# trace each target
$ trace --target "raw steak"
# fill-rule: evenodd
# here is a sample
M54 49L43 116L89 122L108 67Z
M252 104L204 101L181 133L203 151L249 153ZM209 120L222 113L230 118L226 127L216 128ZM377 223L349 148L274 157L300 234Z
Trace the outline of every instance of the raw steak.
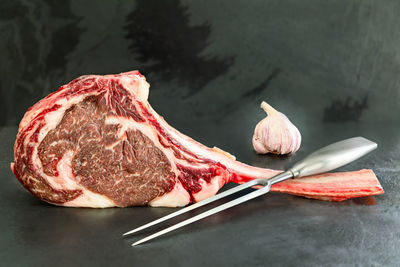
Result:
M101 207L147 205L176 207L202 200L215 194L225 184L231 181L241 183L254 178L269 178L280 171L252 167L236 161L233 156L217 148L208 148L175 130L164 121L151 107L148 102L149 85L139 72L131 71L126 73L102 76L92 75L79 77L37 103L27 111L20 124L14 148L15 163L10 164L13 172L24 187L35 196L49 203L66 206L91 207ZM382 194L383 190L371 169L354 172L328 174L284 182L273 186L272 190L313 198L338 201L353 197Z

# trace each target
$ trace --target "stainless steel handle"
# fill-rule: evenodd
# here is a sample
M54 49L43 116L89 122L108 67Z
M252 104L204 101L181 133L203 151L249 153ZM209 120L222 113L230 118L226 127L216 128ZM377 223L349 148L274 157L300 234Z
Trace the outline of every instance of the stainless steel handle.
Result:
M334 143L316 151L294 165L294 166L288 170L291 171L295 177L300 177L318 174L327 172L345 165L363 156L377 148L377 144L362 137L355 137Z

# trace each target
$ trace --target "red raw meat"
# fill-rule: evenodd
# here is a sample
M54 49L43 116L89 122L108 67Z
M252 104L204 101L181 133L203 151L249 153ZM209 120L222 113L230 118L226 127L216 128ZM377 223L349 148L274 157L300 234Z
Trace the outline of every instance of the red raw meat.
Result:
M233 156L217 148L209 148L182 134L167 124L151 107L148 102L149 85L139 72L132 71L125 73L105 76L91 75L79 77L37 103L27 111L19 126L19 130L14 148L15 163L10 164L13 172L24 187L35 196L49 203L66 206L89 207L101 207L146 205L175 207L182 206L213 196L225 184L231 181L241 183L256 178L269 178L280 171L253 167L236 161ZM286 181L273 186L271 190L324 200L340 201L348 198L381 194L383 190L372 170L362 170L357 172L334 173Z

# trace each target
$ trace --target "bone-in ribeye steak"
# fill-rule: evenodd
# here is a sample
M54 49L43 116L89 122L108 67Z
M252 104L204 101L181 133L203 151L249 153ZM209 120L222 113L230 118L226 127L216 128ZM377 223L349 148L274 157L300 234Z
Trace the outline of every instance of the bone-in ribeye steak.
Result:
M147 101L150 86L139 72L131 71L126 73L102 76L92 75L79 77L37 103L27 111L19 126L19 130L14 147L15 162L11 164L11 168L22 185L35 196L50 203L67 206L94 207L130 206L139 205L166 206L183 206L193 202L202 200L215 194L225 184L231 181L241 183L256 178L269 178L280 171L252 167L236 161L231 155L217 148L208 148L175 130L164 121L151 107ZM372 170L362 170L354 172L327 174L283 182L273 186L272 190L318 199L338 201L353 197L381 194L383 190Z

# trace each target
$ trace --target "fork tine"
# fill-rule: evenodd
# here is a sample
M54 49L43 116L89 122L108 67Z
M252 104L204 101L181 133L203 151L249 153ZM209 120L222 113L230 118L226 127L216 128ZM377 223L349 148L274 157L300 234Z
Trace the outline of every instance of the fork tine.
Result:
M270 191L271 183L272 182L268 182L265 186L260 189L254 191L238 198L216 207L200 214L169 227L162 230L158 232L144 238L132 244L132 246L135 246L155 238L164 234L170 232L179 228L197 221L224 210L237 205L267 193Z
M126 236L142 230L172 218L177 216L205 205L225 197L250 187L261 184L265 184L265 180L263 180L255 179L241 185L237 186L233 188L220 193L214 196L181 209L177 211L165 216L144 225L127 232L122 235Z

